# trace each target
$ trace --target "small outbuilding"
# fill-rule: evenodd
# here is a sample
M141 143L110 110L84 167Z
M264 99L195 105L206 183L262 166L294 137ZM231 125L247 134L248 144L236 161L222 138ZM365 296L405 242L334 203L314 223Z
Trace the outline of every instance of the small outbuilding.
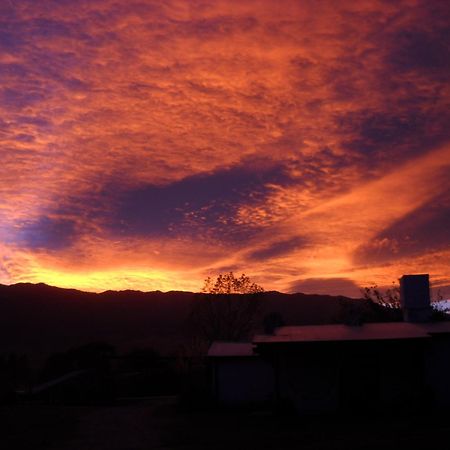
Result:
M214 397L218 403L224 406L233 406L256 405L269 402L274 397L274 375L270 362L256 356L253 343L219 342L214 342L210 348L208 354L210 365L212 384L212 390Z

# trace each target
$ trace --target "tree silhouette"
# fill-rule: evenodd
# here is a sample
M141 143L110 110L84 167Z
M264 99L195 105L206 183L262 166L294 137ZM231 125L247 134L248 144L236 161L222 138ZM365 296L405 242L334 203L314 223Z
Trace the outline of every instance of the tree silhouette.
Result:
M251 281L249 277L243 274L237 279L232 272L225 274L219 274L215 280L211 279L211 277L206 278L204 284L202 291L203 293L212 294L256 294L265 291L262 287Z
M216 279L206 278L201 294L195 303L191 312L189 322L193 336L198 338L209 345L214 341L241 341L248 339L257 325L261 309L261 303L260 294L264 291L262 287L251 281L249 277L244 274L236 278L232 271L226 274L219 274Z

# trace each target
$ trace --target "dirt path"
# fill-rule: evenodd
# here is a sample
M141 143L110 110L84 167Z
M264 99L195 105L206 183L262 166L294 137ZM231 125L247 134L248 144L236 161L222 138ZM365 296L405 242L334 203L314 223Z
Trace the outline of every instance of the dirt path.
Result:
M365 417L299 417L291 415L273 415L268 412L186 411L181 409L174 398L155 398L135 402L119 403L114 406L78 407L70 406L20 405L0 408L0 448L7 450L148 450L156 449L197 450L296 450L300 448L306 450L397 450L401 449L416 450L445 448L450 432L450 418L444 414L415 416L411 415L400 415Z
M169 409L176 400L165 397L164 399L157 399L127 406L97 408L81 417L75 435L69 436L67 441L58 445L54 450L142 450L157 449L162 447L161 435L164 428L164 414L158 414L159 410Z
M112 406L70 406L48 405L13 405L0 407L0 450L142 450L157 449L163 447L162 440L170 440L173 428L172 422L176 416L176 397L166 397L141 400L137 402L125 402Z

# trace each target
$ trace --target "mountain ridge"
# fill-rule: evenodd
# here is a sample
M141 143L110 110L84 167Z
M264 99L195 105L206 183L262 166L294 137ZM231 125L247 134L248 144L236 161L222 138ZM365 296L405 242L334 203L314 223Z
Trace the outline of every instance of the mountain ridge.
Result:
M0 353L19 352L47 354L94 341L105 341L122 348L141 347L152 347L163 353L174 353L185 340L185 325L194 304L204 298L205 294L180 291L161 292L157 291L144 292L127 290L123 291L105 291L101 293L95 293L56 287L40 283L19 283L12 285L0 285ZM300 293L292 294L269 291L261 294L261 329L263 316L275 311L280 314L287 325L300 325L333 323L337 321L343 304L354 304L363 305L364 300L356 300L340 296L313 295Z
M194 295L205 294L202 292L198 292L178 290L161 291L161 290L146 291L130 289L112 290L108 289L108 290L98 292L90 291L86 291L74 288L67 288L51 285L41 282L36 283L26 282L19 282L8 285L0 283L0 289L5 288L34 287L40 287L63 291L75 292L79 293L96 295L100 296L106 294L112 293L149 294L190 294ZM263 291L264 295L270 294L283 295L301 295L310 297L315 296L337 298L342 298L357 299L341 295L321 294L297 292L289 293L273 290L268 291Z

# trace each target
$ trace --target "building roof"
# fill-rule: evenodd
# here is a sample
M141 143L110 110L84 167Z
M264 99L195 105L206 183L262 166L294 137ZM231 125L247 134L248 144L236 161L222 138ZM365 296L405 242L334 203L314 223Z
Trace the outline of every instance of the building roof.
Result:
M397 340L402 339L423 339L430 338L432 334L450 333L450 322L422 323L390 322L392 323L369 323L358 326L350 326L341 324L325 325L303 326L287 326L278 328L273 335L257 335L253 340L254 344L285 343L320 342L345 341Z
M213 342L211 346L208 351L208 357L242 357L255 356L253 349L253 344L248 342L240 343L242 342Z

